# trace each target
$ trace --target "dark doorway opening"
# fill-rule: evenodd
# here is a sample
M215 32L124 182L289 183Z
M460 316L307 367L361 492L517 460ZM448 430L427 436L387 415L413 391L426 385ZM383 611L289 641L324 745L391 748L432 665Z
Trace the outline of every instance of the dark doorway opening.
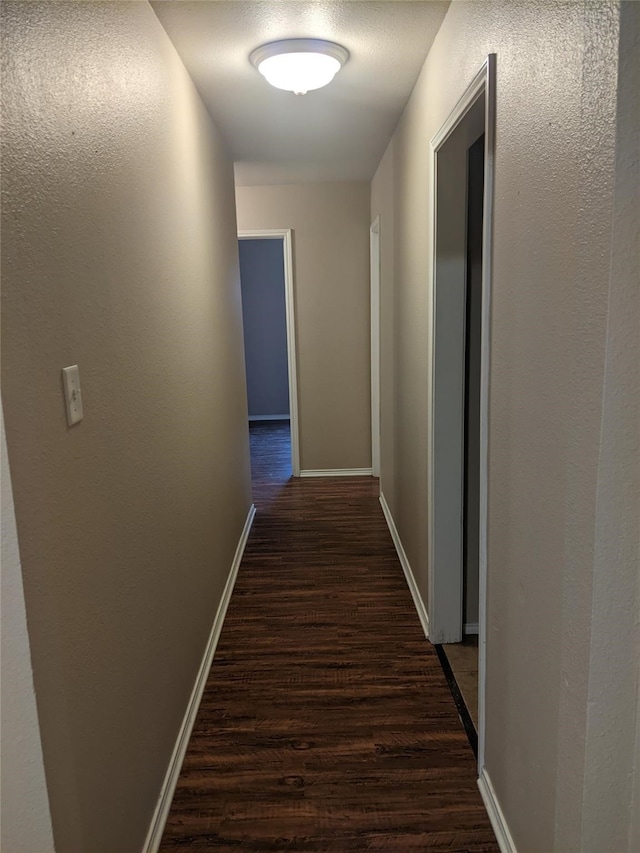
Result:
M286 304L283 242L281 238L240 239L239 249L247 390L253 486L261 482L285 481L292 475Z
M463 468L463 634L461 642L448 644L438 647L438 653L471 744L477 755L478 697L478 653L480 524L479 509L480 479L480 406L482 311L482 272L485 135L483 134L467 149L466 226L465 326L465 338Z

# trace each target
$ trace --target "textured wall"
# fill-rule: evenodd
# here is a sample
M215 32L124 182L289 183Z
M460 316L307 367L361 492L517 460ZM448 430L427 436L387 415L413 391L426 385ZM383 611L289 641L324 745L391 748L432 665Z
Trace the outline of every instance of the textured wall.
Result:
M245 359L247 383L248 410L250 416L289 414L289 397L283 243L282 239L241 239L239 244Z
M599 853L603 850L630 851L640 850L640 804L638 800L640 765L640 708L637 704L640 685L640 212L640 112L637 101L640 90L640 3L626 2L621 5L617 117L615 186L602 415L598 467L593 576L591 643L585 760L584 765L581 853ZM633 802L631 779L635 770L636 798Z
M37 699L56 846L59 853L140 853L250 502L246 401L232 166L192 84L159 22L147 3L8 3L3 3L2 358L3 397ZM78 362L84 395L84 422L67 428L59 369Z
M520 852L580 850L581 838L596 506L613 206L618 9L616 3L563 3L453 2L374 182L372 214L393 219L394 337L382 357L393 361L394 428L392 469L382 471L382 483L393 482L393 515L424 598L427 594L427 439L429 387L430 316L428 235L429 139L434 136L489 52L497 52L498 79L490 425L488 662L487 685L487 767ZM383 257L383 292L388 291L386 265Z
M369 185L361 182L344 182L236 188L239 229L293 228L294 293L296 320L301 469L365 468L371 466L369 295Z

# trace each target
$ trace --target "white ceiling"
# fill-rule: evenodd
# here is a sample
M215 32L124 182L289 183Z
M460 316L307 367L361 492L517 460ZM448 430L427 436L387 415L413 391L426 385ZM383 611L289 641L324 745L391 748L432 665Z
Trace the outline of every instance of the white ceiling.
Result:
M450 2L407 0L349 0L312 0L156 0L151 4L176 48L236 161L236 181L241 185L370 179L382 156ZM248 55L259 44L284 38L305 36L328 39L346 46L351 57L328 87L299 96L272 88L249 62Z

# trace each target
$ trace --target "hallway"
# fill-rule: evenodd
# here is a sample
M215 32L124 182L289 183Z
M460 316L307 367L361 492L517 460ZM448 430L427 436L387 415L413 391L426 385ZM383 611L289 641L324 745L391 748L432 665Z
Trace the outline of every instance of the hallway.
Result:
M161 850L325 851L408 850L493 851L498 849L476 785L475 761L433 648L425 639L377 499L378 482L371 478L288 479L288 427L270 426L251 429L256 515L167 823Z
M640 2L594 2L263 0L53 2L0 2L3 62L2 111L2 589L0 850L18 853L298 852L501 850L505 853L637 853L640 849L640 267L640 112ZM289 405L249 410L239 241L282 241ZM272 86L253 60L302 38L341 55L331 83L302 95ZM481 280L479 453L464 478L464 380L479 363L466 365L467 285ZM478 711L478 762L461 724L433 642L458 639L478 629L478 703L465 688L476 684L476 651L463 650L457 694ZM475 119L485 129L481 260L469 250L467 160ZM250 466L264 426L247 428L248 418L289 416L294 440L278 444L282 471L270 475L266 456ZM478 617L463 605L470 539L477 560ZM477 508L459 500L472 479Z

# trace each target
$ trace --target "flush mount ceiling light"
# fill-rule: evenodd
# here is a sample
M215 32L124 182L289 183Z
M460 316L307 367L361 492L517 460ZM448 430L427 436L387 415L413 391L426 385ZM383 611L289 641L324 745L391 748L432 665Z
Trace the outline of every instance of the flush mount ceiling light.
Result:
M342 45L319 39L301 38L284 40L268 43L257 48L248 56L251 62L273 87L300 94L323 87L329 83L349 57L349 53Z

